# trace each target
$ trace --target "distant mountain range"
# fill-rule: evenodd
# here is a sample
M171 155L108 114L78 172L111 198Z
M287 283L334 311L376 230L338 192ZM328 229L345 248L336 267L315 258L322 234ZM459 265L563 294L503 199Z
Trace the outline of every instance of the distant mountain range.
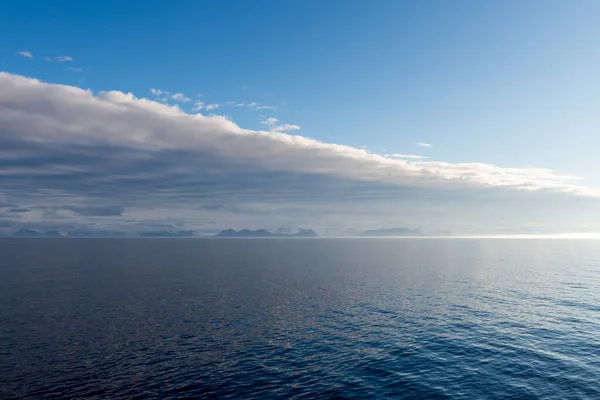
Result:
M13 236L18 237L59 237L63 236L58 232L53 230L44 231L41 231L29 229L21 229L13 234Z
M17 231L12 234L13 237L32 237L30 238L39 237L107 237L122 237L126 235L121 232L98 231L86 230L79 230L69 231L62 234L55 230L36 230L25 228Z
M74 230L62 233L55 230L45 230L24 228L15 232L9 236L17 237L38 238L53 237L76 238L82 238L86 237L93 238L122 237L161 238L170 238L203 237L198 232L190 230L178 230L166 229L162 230L141 232L137 234L128 234L124 232L118 232L86 230ZM274 231L270 231L265 229L253 230L244 229L237 231L230 229L221 232L211 237L252 237L256 238L279 237L294 237L298 238L305 237L319 237L316 233L310 229L300 229L292 231L281 229Z
M301 238L314 238L319 236L312 230L310 229L300 229L294 232L288 231L281 229L273 232L265 229L253 230L244 229L237 231L232 229L228 229L217 234L213 237L228 238L276 238L280 237Z
M264 229L252 230L247 229L237 230L230 229L224 230L212 236L203 236L207 234L191 230L178 230L168 229L153 231L146 231L135 234L115 231L91 230L73 230L65 232L61 232L54 230L45 230L24 228L15 232L9 236L36 238L49 237L82 238L86 237L93 238L124 237L159 238L181 238L204 237L231 238L313 238L320 237L311 229L303 229L287 230L285 229L271 230ZM447 231L429 232L425 233L419 228L394 227L370 230L367 230L354 235L356 237L420 237L443 236L451 236L451 233Z

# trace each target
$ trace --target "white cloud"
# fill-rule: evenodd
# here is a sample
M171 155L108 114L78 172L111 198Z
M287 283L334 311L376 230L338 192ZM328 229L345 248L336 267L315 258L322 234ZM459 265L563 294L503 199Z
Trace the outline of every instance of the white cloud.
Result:
M171 97L172 99L177 101L179 102L186 103L190 101L192 99L186 96L182 93L174 93Z
M160 89L152 88L150 88L151 95L152 94L156 96L160 96L164 94L169 95L169 92L164 91Z
M260 103L256 102L239 102L234 104L235 107L246 107L254 111L267 110L274 110L277 108L274 106L264 105Z
M262 121L261 122L261 123L268 126L272 126L276 125L279 121L277 118L273 117L269 117Z
M204 110L209 111L216 109L220 107L220 105L216 103L208 104L203 103L205 102L199 101L195 101L193 108L192 106L192 111L197 112Z
M271 130L274 132L283 132L293 130L300 130L301 128L300 126L292 124L281 124L283 125L276 126Z
M329 176L367 182L377 182L404 187L461 188L501 187L529 191L548 191L600 198L600 190L570 183L573 177L556 174L550 170L538 168L507 168L481 163L453 163L429 161L410 161L389 158L349 146L322 142L306 137L273 131L258 131L243 129L223 116L208 116L186 113L177 106L171 106L118 91L94 93L76 87L46 83L12 74L0 73L0 138L8 143L16 141L63 146L78 145L135 149L138 158L146 154L151 159L156 152L183 151L204 154L208 152L219 159L235 161L236 165L245 165L269 170ZM14 177L34 171L48 173L31 166L24 165L0 169L0 173L5 177ZM13 152L0 148L2 157L14 157ZM279 122L268 118L266 126L275 126ZM68 168L57 163L56 168Z
M33 58L33 57L32 53L28 51L19 51L15 54L31 59Z
M65 62L72 62L73 60L73 58L69 56L57 56L55 57L44 57L43 59L47 61L54 62L62 63Z
M77 72L78 73L82 71L82 68L80 67L67 67L67 70L74 72Z
M159 89L155 88L150 88L150 93L155 96L157 101L164 103L168 103L170 99L182 103L187 103L193 100L182 93L172 93L166 90Z
M396 153L392 154L385 154L385 157L392 158L406 159L413 160L415 160L426 159L430 157L425 156L409 154L401 154Z
M279 120L278 119L273 117L269 117L262 121L261 122L262 124L267 125L270 129L271 132L283 132L291 130L300 130L301 128L300 126L296 125L288 124L284 124L278 125Z
M421 147L427 148L432 146L433 145L429 143L419 142L415 142L417 143L412 143L415 145Z

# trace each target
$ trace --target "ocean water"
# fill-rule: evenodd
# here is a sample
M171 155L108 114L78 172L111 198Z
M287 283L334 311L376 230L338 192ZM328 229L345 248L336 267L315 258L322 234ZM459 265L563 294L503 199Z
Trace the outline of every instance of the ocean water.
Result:
M256 398L530 399L600 399L600 240L333 239L313 240L198 239L0 239L0 398L140 398L200 398L231 399Z

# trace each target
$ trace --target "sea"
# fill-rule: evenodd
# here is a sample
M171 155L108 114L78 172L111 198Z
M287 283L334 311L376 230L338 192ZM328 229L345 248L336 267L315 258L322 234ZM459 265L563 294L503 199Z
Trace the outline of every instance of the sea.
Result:
M600 399L600 240L515 239L282 239L0 239L0 399L11 399L441 399Z

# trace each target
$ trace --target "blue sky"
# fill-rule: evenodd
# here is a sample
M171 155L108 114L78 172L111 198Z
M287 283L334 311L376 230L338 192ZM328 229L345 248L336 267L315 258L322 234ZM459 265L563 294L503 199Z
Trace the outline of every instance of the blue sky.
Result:
M414 156L400 159L411 162L446 162L442 176L458 164L471 163L518 169L532 167L552 170L554 174L578 177L568 184L592 189L600 186L600 134L598 55L600 51L600 30L597 25L600 3L593 1L514 1L492 2L464 1L343 1L146 1L141 8L139 2L5 1L0 19L0 70L12 74L7 80L24 77L91 90L95 95L103 91L117 91L178 107L186 113L225 116L242 129L299 135L327 143L345 145L382 156L396 154ZM331 222L321 229L343 233L357 225L368 228L401 224L447 230L483 233L510 231L523 224L542 226L555 231L600 230L600 225L588 216L599 211L597 202L579 194L539 193L518 189L496 193L498 184L461 188L459 197L424 182L407 182L339 172L332 166L309 169L291 167L284 162L245 161L260 170L241 183L254 192L252 204L274 210L269 225L296 226L312 214L318 223L325 214ZM85 204L104 204L114 189L95 187L94 195L52 184L46 188L72 197L62 205L57 194L45 205L17 194L42 174L11 179L14 191L0 192L5 203L25 205L35 211L3 216L15 226L58 225L67 222L107 226L145 221L161 213L163 220L186 221L186 212L167 212L170 203L155 200L151 206L138 206L116 199L107 205L120 211L114 215L82 215L72 210ZM188 227L209 230L201 221L225 228L234 225L258 227L265 219L257 209L233 212L233 196L241 196L232 184L218 202L218 215L204 214ZM313 195L309 207L284 187L293 179L337 188L324 196ZM217 158L209 146L197 150L214 157L210 166L225 165L218 173L236 182L221 149ZM363 208L386 210L355 216L356 204L345 200L362 191L371 195ZM280 184L256 183L267 172L287 174ZM46 99L45 112L55 107L61 96ZM60 217L44 216L39 207L53 208ZM35 102L30 99L4 108L2 112ZM276 216L294 214L286 206L298 211L295 221ZM262 154L259 146L256 160L273 153ZM485 215L485 227L476 226L481 219ZM425 169L440 166L414 164ZM509 207L512 219L502 213ZM26 92L17 84L15 93ZM15 135L4 128L3 136ZM73 148L60 154L73 155ZM482 194L482 186L493 188ZM106 172L105 179L117 176Z

